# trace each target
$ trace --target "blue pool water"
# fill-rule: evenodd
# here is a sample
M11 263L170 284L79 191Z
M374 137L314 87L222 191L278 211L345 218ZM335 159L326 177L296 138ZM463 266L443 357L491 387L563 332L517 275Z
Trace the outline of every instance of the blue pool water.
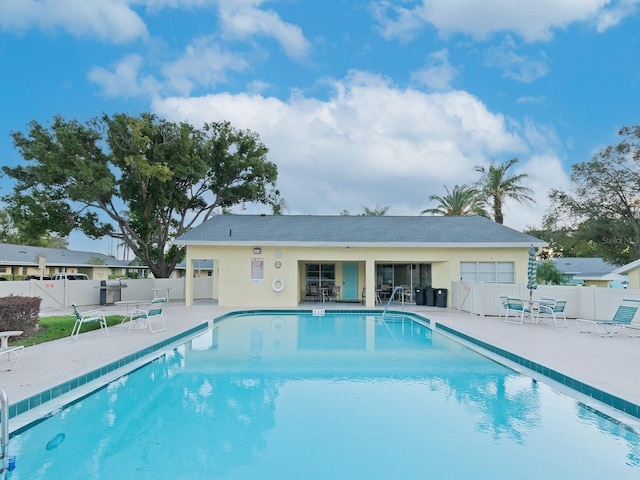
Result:
M12 437L9 450L17 462L9 478L18 479L401 479L542 479L640 479L640 437L634 430L614 421L543 384L503 366L431 330L421 322L402 316L381 317L344 313L333 315L242 315L223 322L150 363Z

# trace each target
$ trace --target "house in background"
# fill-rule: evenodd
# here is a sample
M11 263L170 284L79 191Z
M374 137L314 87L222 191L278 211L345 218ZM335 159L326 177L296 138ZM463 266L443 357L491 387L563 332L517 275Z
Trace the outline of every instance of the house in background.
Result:
M174 243L187 246L185 300L188 305L193 302L193 280L196 261L207 259L213 261L215 278L213 295L221 306L270 307L296 307L302 300L361 302L370 307L401 294L404 301L416 301L420 287L431 287L443 291L446 307L446 292L454 281L505 283L526 283L529 246L543 247L545 242L482 217L417 216L413 217L369 216L219 215L198 226L176 239Z
M213 260L193 260L193 274L194 278L212 277L214 273L214 269ZM177 264L171 275L171 278L184 278L186 274L186 261L184 260Z
M620 267L615 270L614 272L621 275L626 275L628 281L627 286L632 289L640 289L640 259L634 261Z
M147 267L137 266L131 266L131 261L118 260L113 257L99 253L40 247L6 244L0 244L0 278L7 280L13 280L50 278L59 273L77 273L86 274L91 280L106 280L112 277L123 277L132 272L136 272L140 277L147 271Z
M623 282L627 281L627 277L616 271L618 267L599 258L566 257L556 257L551 259L562 274L562 280L564 284L573 285L596 286L606 288L624 288Z

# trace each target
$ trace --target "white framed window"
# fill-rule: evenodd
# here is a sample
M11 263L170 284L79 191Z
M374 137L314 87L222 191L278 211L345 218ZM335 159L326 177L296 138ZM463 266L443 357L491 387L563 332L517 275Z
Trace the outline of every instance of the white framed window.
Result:
M460 262L460 277L462 281L469 282L502 283L515 283L515 271L514 262Z

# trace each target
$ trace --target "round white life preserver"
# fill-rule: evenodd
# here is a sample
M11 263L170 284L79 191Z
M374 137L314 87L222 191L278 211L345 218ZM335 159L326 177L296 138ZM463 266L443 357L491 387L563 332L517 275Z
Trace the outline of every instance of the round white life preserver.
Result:
M272 283L272 288L274 292L278 293L283 291L285 287L284 279L280 278L275 278Z

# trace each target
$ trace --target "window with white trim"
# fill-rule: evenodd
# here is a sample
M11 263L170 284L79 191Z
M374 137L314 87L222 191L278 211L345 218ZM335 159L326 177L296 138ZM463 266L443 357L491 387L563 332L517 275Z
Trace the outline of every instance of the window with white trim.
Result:
M514 262L460 262L460 276L462 281L469 282L502 283L515 283L515 271Z

